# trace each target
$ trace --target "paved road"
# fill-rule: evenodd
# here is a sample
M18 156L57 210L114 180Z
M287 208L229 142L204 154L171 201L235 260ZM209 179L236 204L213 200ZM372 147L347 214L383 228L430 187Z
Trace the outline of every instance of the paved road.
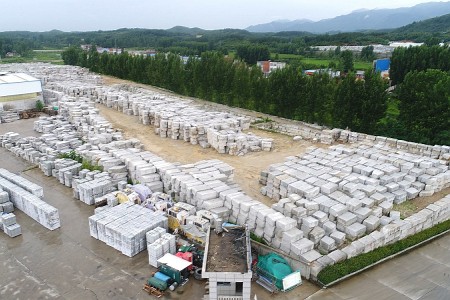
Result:
M322 290L308 298L309 300L372 299L380 300L384 299L407 300L411 299L430 300L450 299L450 233L430 243L411 252L377 266L372 269L328 289Z

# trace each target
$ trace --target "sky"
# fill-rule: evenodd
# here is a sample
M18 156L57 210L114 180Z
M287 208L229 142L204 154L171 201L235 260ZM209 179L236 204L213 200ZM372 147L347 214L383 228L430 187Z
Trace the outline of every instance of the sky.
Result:
M11 1L2 0L0 4L0 32L21 30L26 31L47 31L55 29L65 31L86 31L109 30L123 28L134 28L167 29L175 26L198 27L204 29L212 29L235 28L243 29L251 25L255 25L283 19L293 20L298 19L309 19L314 21L346 14L359 9L392 8L413 6L420 3L430 2L430 0L306 0L229 0L225 1L221 0L128 0L124 1L110 0L20 0Z

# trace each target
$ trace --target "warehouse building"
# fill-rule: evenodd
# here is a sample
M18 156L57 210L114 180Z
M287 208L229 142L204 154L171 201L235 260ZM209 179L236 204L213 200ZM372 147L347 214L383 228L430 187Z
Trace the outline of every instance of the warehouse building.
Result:
M30 109L36 107L36 101L39 100L43 101L41 81L38 79L23 73L10 73L0 72L0 111L5 110L9 110Z

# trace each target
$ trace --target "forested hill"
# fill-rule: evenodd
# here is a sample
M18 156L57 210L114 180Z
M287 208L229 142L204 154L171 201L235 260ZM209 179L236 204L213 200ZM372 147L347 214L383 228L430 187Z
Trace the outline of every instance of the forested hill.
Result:
M397 29L393 32L408 34L407 33L421 32L422 33L450 33L450 14L445 15L418 22L415 22Z

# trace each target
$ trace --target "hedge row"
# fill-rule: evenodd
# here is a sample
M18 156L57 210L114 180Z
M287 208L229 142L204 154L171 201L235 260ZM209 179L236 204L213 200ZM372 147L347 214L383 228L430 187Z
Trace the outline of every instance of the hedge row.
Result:
M325 285L345 276L360 270L385 258L400 252L441 233L450 229L450 220L448 220L443 222L425 230L389 245L378 248L370 252L359 255L333 265L325 267L318 275L319 282Z

